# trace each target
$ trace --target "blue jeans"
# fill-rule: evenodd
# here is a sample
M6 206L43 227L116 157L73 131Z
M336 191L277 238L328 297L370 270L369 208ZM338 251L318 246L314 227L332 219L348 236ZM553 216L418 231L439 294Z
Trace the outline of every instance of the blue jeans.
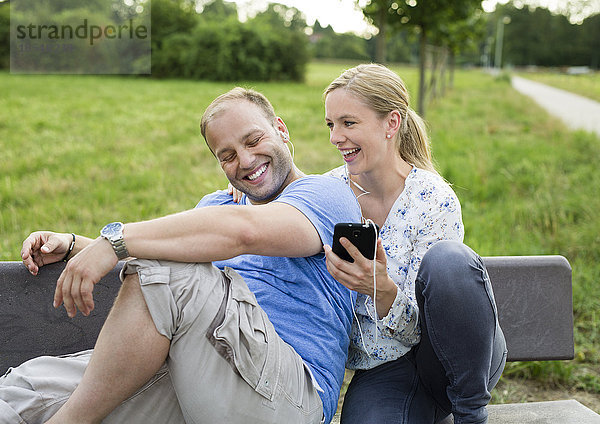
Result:
M489 278L480 257L464 244L452 241L441 241L432 246L423 257L415 285L422 336L419 344L403 357L369 370L357 370L345 396L341 420L342 424L376 423L381 424L432 424L452 413L455 424L487 422L486 406L491 398L490 391L496 384L504 368L507 350L503 334L498 324L497 311Z

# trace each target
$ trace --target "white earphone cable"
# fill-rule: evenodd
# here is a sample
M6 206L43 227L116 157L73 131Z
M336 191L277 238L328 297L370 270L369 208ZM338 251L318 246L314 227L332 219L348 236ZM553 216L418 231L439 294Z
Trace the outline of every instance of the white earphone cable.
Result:
M366 303L368 299L365 299L365 307L370 316L373 320L375 324L375 345L379 344L378 343L378 317L376 301L377 295L376 271L377 249L378 236L376 226L374 222L370 218L365 221L372 226L374 234L375 239L373 257L373 298L372 296L374 311L374 316L372 316L368 308Z
M378 237L376 224L371 219L365 218L362 213L362 207L361 210L361 215L363 222L369 224L373 229L375 240L373 258L373 294L372 298L373 302L375 316L372 315L368 307L367 302L368 298L366 298L364 304L368 314L375 324L375 347L378 343L378 316L376 302L377 291L376 278L376 270L377 248ZM354 307L354 303L352 301L352 311L358 327L363 349L368 356L371 357L373 352L368 350L365 343L362 328ZM364 189L357 183L351 180L348 174L347 165L344 167L345 175L349 185L353 184L363 192L356 197L357 199L364 195L371 194Z

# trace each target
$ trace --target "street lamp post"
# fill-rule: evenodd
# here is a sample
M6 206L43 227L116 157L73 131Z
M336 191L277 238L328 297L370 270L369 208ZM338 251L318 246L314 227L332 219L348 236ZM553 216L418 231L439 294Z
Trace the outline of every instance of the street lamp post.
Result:
M497 25L496 42L495 54L494 67L499 71L502 67L502 53L503 43L504 29L504 25L509 24L511 20L509 16L505 16L498 19Z

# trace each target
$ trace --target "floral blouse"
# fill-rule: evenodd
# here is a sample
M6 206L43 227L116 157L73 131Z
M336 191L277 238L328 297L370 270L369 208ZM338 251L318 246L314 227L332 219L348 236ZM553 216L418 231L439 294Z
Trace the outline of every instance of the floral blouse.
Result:
M464 231L459 200L449 185L438 175L429 171L413 167L405 181L405 188L396 200L379 233L386 253L388 274L398 287L396 298L387 316L375 323L371 317L375 317L373 301L369 296L358 293L355 311L356 313L351 333L351 343L346 367L350 369L369 369L402 356L420 341L420 330L418 324L418 309L415 293L415 282L422 258L429 247L441 240L463 240ZM341 179L349 183L345 166L331 170L328 174Z

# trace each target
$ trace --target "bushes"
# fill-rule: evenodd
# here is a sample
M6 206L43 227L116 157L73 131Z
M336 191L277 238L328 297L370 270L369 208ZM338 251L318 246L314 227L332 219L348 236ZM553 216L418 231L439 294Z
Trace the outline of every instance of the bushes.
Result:
M280 5L272 6L246 23L239 22L235 5L221 0L215 0L205 5L203 13L198 13L189 1L181 0L152 0L151 27L152 62L152 76L160 78L188 78L227 81L252 80L256 81L277 80L302 80L309 57L307 36L303 31L306 26L303 16L295 9ZM0 69L9 68L10 48L10 2L0 2ZM87 3L77 8L58 9L47 7L49 15L61 22L76 12L85 16L95 16L99 22L110 19L102 14L111 13L104 10L100 12ZM67 68L77 70L77 63L82 61L84 54L71 55L76 62L66 64ZM96 69L103 70L101 64L116 65L102 56L97 56ZM55 65L56 58L45 58ZM294 19L288 22L289 15ZM94 0L100 4L103 0Z
M367 40L351 33L337 34L329 27L323 30L317 27L318 21L315 25L316 30L315 35L316 41L312 44L313 55L317 58L340 59L349 59L367 61L371 59L367 49Z
M152 73L153 77L178 77L219 81L257 80L302 80L309 57L308 52L308 39L303 32L295 28L289 28L276 16L271 20L257 19L244 23L239 22L236 15L219 17L202 13L195 17L196 23L192 28L188 27L169 34L162 33L158 40L153 38ZM184 14L177 3L169 0L153 0L160 3L162 8L178 8L177 12L172 10L171 17ZM153 37L155 21L153 21Z
M249 80L302 80L308 57L305 37L291 31L264 30L258 27L241 23L236 20L230 20L224 23L204 23L195 27L190 34L176 33L166 37L161 48L153 52L153 64L152 75L158 77L178 77L224 81Z

